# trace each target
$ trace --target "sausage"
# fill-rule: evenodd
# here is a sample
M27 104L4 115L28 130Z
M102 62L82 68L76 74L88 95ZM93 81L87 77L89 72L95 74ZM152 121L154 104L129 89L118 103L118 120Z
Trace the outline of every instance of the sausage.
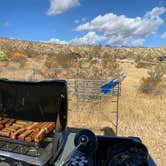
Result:
M1 131L4 127L4 125L2 124L0 124L0 129Z
M11 126L15 127L24 128L26 126L22 124L17 124L15 123Z
M27 142L31 142L34 141L35 137L38 133L39 132L32 132L30 135L25 138L26 143Z
M10 131L0 131L0 136L9 137L10 135Z
M44 137L47 134L52 131L55 127L55 123L53 122L35 122L19 120L7 118L1 118L0 116L0 136L11 137L9 138L23 140L28 142L32 142L32 141L36 142L40 142Z
M55 123L53 122L48 124L48 128L49 132L50 132L55 129Z
M32 131L36 133L37 133L41 130L38 128L33 128Z
M15 119L11 119L4 125L7 127L11 126L16 120Z
M34 141L38 143L39 142L43 139L46 133L45 134L45 129L41 129L39 133L35 136Z
M21 128L17 127L11 127L9 128L5 128L5 130L7 130L11 132L12 133L14 133Z
M27 137L25 137L25 141L28 142L32 142L33 141L31 135Z
M55 123L47 122L47 124L43 127L45 130L47 134L51 132L55 127Z
M32 124L32 122L28 121L17 120L16 123L17 124L23 125L27 125Z
M27 130L35 128L41 123L38 122L36 122L26 128L29 129Z
M0 120L0 124L5 124L10 120L6 118L7 119Z
M38 122L40 123L36 126L40 129L41 129L45 126L47 122Z
M24 141L25 137L33 132L31 131L33 130L26 130L26 131L19 135L18 138L20 140Z
M10 138L15 139L16 139L18 135L19 135L25 131L25 128L20 128L22 129L18 129L16 132L12 133L11 132Z

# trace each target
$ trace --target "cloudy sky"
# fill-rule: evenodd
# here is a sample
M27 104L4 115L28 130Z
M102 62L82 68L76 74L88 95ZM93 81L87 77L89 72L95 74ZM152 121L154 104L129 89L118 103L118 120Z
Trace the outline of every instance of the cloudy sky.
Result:
M118 46L143 47L159 47L166 44L166 0L0 0L0 37L5 37L36 41L41 41L65 44L86 45L97 45L101 44L105 45Z

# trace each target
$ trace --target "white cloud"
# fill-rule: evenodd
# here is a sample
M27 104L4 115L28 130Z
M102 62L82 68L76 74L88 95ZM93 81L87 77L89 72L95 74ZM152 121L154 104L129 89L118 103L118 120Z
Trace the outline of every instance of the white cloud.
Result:
M163 20L160 16L166 12L166 8L162 7L155 7L150 11L146 12L144 16L142 17L130 18L124 15L117 15L112 13L108 13L104 15L100 15L95 18L89 22L80 25L76 27L76 31L91 31L103 33L103 37L107 39L107 43L111 44L120 45L129 44L134 46L139 45L137 46L143 45L145 39L150 35L156 32L157 29L162 25L164 21Z
M82 37L78 38L75 38L70 41L70 44L79 45L92 45L99 44L107 39L105 38L107 37L97 35L96 32L88 32L87 34Z
M95 45L99 44L107 39L105 38L107 37L97 35L96 32L88 32L87 34L82 37L78 38L75 38L69 41L59 40L61 39L56 38L52 38L47 41L45 41L43 42L49 43L62 44L66 44L81 45Z
M162 39L166 39L166 33L163 33L161 36Z
M68 10L72 8L80 5L79 0L50 0L50 6L47 13L49 15L55 15L63 13Z
M45 41L49 43L62 44L68 44L68 42L66 41L61 40L56 38L52 38L47 41Z

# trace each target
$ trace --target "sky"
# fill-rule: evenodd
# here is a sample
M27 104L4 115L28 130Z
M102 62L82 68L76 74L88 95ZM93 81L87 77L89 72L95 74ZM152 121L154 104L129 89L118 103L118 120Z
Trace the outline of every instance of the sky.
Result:
M166 44L166 0L0 0L0 37L15 38L24 40L48 42L63 44L84 45L104 45L117 46L140 47L159 47Z

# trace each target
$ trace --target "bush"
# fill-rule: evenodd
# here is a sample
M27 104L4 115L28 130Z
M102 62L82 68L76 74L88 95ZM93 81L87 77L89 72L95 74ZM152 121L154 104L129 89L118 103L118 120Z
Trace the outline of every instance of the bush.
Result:
M45 62L45 66L48 68L54 68L61 67L65 68L69 67L73 67L75 60L73 57L66 55L65 55L62 53L58 54L52 54L48 55Z
M141 82L140 89L143 93L152 93L156 91L159 91L158 86L159 88L159 85L162 81L162 79L166 73L166 65L161 63L159 63L154 67L152 67L150 71L148 73L148 77L146 78L142 78Z
M137 61L136 64L136 68L148 68L152 66L150 63L142 61Z
M103 74L107 77L111 76L114 77L119 75L121 71L121 69L119 63L115 60L111 59L113 60L109 60L103 61L103 65L102 63L103 68L105 68L109 70L105 70Z
M0 61L4 61L8 59L8 57L4 52L0 50Z

